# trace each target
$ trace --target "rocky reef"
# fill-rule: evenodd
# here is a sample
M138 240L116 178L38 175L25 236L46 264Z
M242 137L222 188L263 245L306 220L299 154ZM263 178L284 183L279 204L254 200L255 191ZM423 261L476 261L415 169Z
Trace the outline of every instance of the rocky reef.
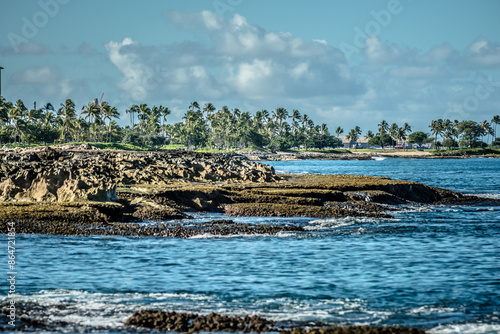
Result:
M153 235L184 237L193 236L182 225L177 227L184 232L174 232L167 224L159 225L149 230L130 224L136 221L165 221L171 219L189 218L189 213L202 211L223 212L228 216L329 217L361 216L372 217L390 217L390 205L409 203L451 203L479 200L473 197L408 181L396 181L388 178L348 175L276 175L271 167L241 158L214 154L181 151L159 152L102 151L84 147L63 150L44 147L20 152L0 152L0 228L4 229L9 220L18 222L21 233L90 234ZM278 233L264 228L226 222L226 228L201 228L201 233Z
M362 326L340 327L330 327L319 324L309 325L307 329L299 326L295 326L286 328L270 320L255 315L242 317L232 316L228 316L212 313L208 315L201 315L185 313L168 312L156 310L142 310L134 314L125 322L125 326L129 326L152 329L162 331L185 333L210 332L239 332L247 333L278 332L282 334L424 334L425 332L415 328L395 327L378 327Z

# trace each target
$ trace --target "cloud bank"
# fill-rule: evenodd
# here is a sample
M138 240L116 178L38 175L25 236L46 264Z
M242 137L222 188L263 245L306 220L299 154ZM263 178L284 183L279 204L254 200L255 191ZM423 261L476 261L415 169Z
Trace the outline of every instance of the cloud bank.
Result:
M340 49L323 40L307 41L290 33L272 31L248 22L243 16L236 14L230 19L224 19L210 11L187 13L176 11L164 11L164 17L169 23L192 35L191 40L162 47L143 45L126 37L123 41L111 41L105 45L109 59L123 73L118 85L130 99L141 100L162 98L169 99L213 101L240 101L244 105L260 108L273 108L280 105L302 109L328 123L375 123L383 118L391 122L409 122L419 126L431 119L447 116L451 118L490 118L499 107L500 95L491 73L498 74L500 66L500 46L478 36L465 51L454 50L447 42L424 51L394 44L371 35L366 39L361 61L352 63ZM478 75L490 81L494 90L474 107L466 106L467 98L474 97L478 84Z

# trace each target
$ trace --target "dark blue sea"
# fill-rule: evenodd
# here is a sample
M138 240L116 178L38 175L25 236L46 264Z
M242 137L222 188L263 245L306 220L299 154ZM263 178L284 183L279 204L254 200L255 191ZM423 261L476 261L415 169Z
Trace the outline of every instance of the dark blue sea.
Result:
M225 236L201 235L188 239L133 237L104 237L25 235L16 235L16 305L18 314L24 319L41 320L51 325L44 331L73 333L90 332L115 333L124 332L122 323L137 310L154 309L207 314L213 312L229 315L257 315L286 323L304 323L319 321L332 325L396 325L417 327L431 333L500 333L500 206L487 205L467 206L406 205L398 207L393 219L356 218L326 219L294 218L238 218L234 221L276 224L295 224L307 227L307 232L257 236L243 235ZM489 198L500 198L500 159L478 159L452 160L387 159L382 161L323 161L267 162L280 173L361 174L410 180ZM4 255L0 261L0 271L4 276L0 294L0 304L4 309L8 304L7 236L0 234ZM225 217L220 214L196 214L195 223ZM7 318L1 316L0 322L5 330Z

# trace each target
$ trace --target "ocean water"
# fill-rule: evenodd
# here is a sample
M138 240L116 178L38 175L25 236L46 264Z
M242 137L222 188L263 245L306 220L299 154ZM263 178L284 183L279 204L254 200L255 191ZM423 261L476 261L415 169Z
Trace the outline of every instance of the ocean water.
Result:
M304 226L307 232L257 236L247 235L224 236L201 235L187 239L132 237L105 237L16 235L16 310L21 320L44 321L46 328L34 327L33 332L76 333L87 332L114 333L127 332L122 323L136 311L147 308L184 312L205 313L215 312L230 315L258 315L290 325L320 321L332 325L396 325L417 327L432 333L500 333L500 206L488 205L466 206L406 206L398 207L393 219L357 218L325 219L297 218L238 218L234 221L269 224L294 224ZM268 162L280 173L364 174L411 180L485 197L500 198L500 159L432 160L387 159L383 161L324 161ZM223 213L196 214L194 223L224 218ZM4 310L8 306L7 284L1 284L0 305ZM0 270L7 279L7 253L5 249L5 254L0 261ZM0 327L8 330L7 317L0 315ZM7 245L7 235L1 235L3 248Z

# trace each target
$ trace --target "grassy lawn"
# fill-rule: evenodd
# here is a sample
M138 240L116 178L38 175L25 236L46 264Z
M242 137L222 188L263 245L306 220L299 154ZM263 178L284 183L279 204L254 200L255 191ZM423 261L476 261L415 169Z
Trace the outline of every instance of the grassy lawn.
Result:
M322 153L337 154L341 154L352 153L352 151L347 149L301 149L297 150L290 150L290 152L315 152Z
M496 148L461 148L457 149L451 149L437 150L429 151L434 154L447 153L463 153L469 155L500 155L500 149Z

